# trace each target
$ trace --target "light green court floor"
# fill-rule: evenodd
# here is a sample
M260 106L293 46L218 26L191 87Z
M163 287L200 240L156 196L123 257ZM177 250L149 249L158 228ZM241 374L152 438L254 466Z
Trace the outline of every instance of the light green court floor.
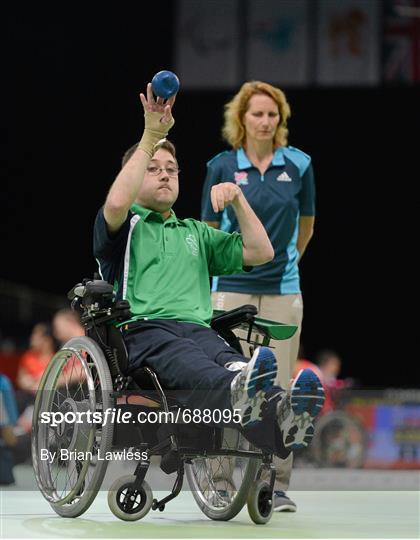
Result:
M419 483L419 471L400 473L373 471L356 471L296 470L294 474L294 486L302 490L291 490L289 494L298 504L298 513L276 513L268 524L257 526L249 518L246 508L235 518L229 522L214 522L204 516L194 502L191 493L184 491L168 505L163 513L151 511L142 521L131 523L123 522L114 517L109 510L106 501L106 490L100 492L90 509L82 516L76 519L60 518L38 492L26 489L6 488L0 492L0 538L9 538L209 538L393 538L420 538L420 498ZM355 491L348 489L350 484L357 486ZM322 490L313 489L318 485Z

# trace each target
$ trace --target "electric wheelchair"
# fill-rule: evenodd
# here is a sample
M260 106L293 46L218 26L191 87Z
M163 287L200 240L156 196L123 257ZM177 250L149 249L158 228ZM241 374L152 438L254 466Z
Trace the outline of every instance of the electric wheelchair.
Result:
M108 464L107 453L123 449L137 451L139 456L134 473L116 479L108 493L108 504L114 515L123 520L132 521L143 518L151 509L163 511L167 503L180 493L185 473L194 499L205 515L214 520L229 520L238 514L246 502L252 520L259 525L268 522L273 512L272 498L275 475L272 456L252 447L238 429L200 424L165 421L161 423L86 422L87 413L102 413L108 409L121 413L130 411L136 419L139 411L176 411L180 406L169 391L163 389L155 373L147 367L127 376L127 353L120 328L130 317L130 306L126 300L115 301L112 285L96 276L74 286L68 294L72 307L80 312L86 335L71 339L57 352L45 371L35 401L32 435L32 459L38 487L58 515L65 517L77 517L86 511L94 500L101 486ZM251 355L256 344L268 346L271 339L289 339L295 332L297 327L256 318L257 308L247 305L228 312L215 312L211 325L228 343L242 353L241 342L232 330L239 328L247 330L247 341ZM171 493L160 500L154 499L151 488L145 479L152 456L160 456L160 467L167 474L176 473L176 479ZM45 421L46 413L62 413L62 422ZM264 470L268 472L266 482L261 477ZM67 453L68 459L63 459L63 451Z

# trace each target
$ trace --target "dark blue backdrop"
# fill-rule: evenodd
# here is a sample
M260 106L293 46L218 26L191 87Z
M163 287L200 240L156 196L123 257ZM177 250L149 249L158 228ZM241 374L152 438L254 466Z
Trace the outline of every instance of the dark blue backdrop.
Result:
M3 65L5 75L2 120L3 150L2 215L4 219L1 277L57 293L64 293L81 277L92 275L95 265L91 253L91 230L94 217L119 169L120 155L139 138L142 128L142 114L138 94L157 70L174 68L173 2L161 2L158 9L142 2L136 10L62 7L53 12L45 7L5 8L7 51ZM308 358L323 346L336 348L344 359L344 375L352 375L369 385L412 385L419 380L415 292L418 283L416 211L414 192L420 177L420 87L406 87L285 89L292 108L290 143L312 155L317 181L317 218L315 235L301 265L305 305L303 340ZM231 92L192 93L180 90L174 112L177 123L170 136L177 145L182 170L180 199L174 210L181 216L199 217L199 204L206 160L224 147L220 134L223 106Z

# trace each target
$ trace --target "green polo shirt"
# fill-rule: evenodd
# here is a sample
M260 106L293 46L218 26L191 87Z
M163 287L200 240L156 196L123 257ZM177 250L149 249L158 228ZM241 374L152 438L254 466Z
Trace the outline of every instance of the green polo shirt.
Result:
M98 262L101 276L110 283L114 284L118 299L127 299L130 303L133 320L144 319L167 319L193 323L208 326L212 315L209 280L210 276L242 273L243 269L242 238L238 233L231 234L209 227L205 223L192 219L178 219L173 211L168 219L164 220L159 213L134 204L125 222L115 236L109 236L102 208L98 213L95 223L94 234L94 254Z

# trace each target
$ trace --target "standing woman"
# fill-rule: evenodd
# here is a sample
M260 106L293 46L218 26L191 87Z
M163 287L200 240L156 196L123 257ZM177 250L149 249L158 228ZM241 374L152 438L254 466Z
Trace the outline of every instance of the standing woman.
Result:
M298 331L291 339L273 342L279 366L278 384L285 388L289 382L298 352L303 310L298 264L313 234L315 207L315 189L311 158L301 150L287 145L287 121L290 116L290 108L284 93L279 89L263 82L255 81L245 83L231 101L225 105L223 136L232 149L219 154L209 161L202 199L202 219L212 226L229 232L238 231L238 223L231 207L224 208L223 212L215 213L212 208L210 193L213 187L221 182L231 181L240 187L251 206L265 227L275 251L274 260L240 275L226 276L213 279L212 296L214 309L228 310L244 304L254 304L258 309L260 317L298 326ZM292 468L292 454L286 461L276 460L275 510L296 511L296 504L286 496Z

